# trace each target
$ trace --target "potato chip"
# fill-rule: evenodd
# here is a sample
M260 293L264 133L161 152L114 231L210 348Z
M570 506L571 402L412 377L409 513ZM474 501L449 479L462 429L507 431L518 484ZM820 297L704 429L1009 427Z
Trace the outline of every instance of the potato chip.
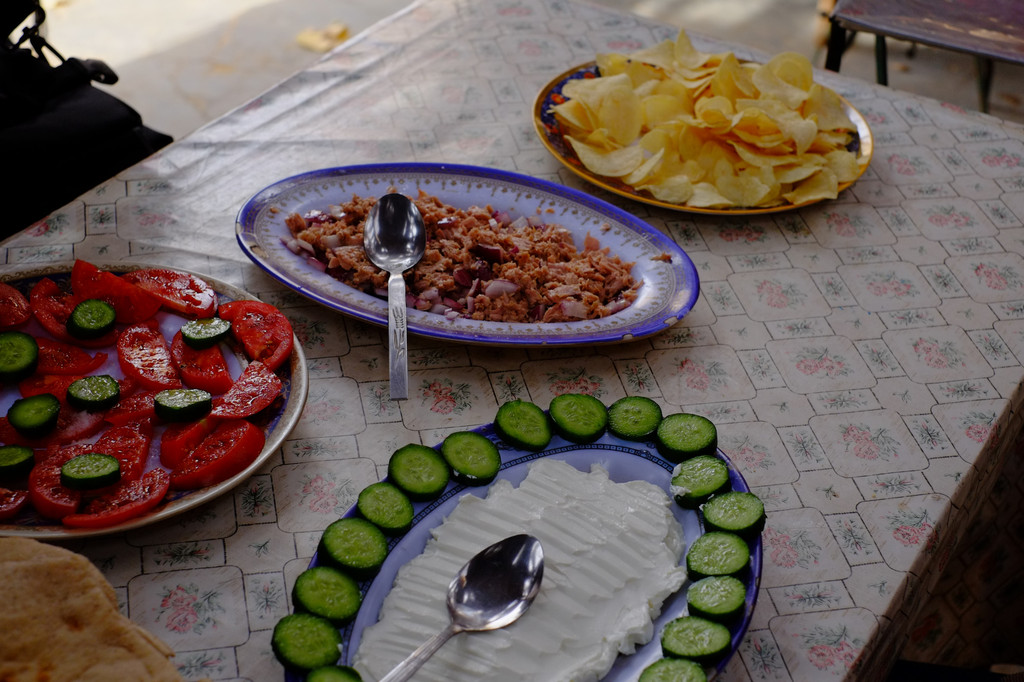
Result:
M608 131L609 138L621 145L627 145L637 139L643 126L643 110L630 82L629 77L623 74L617 82L605 92L597 112L598 125Z
M661 149L656 153L643 161L640 165L628 174L622 177L623 182L632 186L644 183L656 170L659 166L665 154L665 150Z
M773 97L784 103L791 109L796 109L808 98L810 88L813 83L813 73L811 64L807 58L796 53L788 52L776 56L756 70L751 77L754 84L763 96Z
M692 110L688 111L682 108L682 105L678 99L669 95L654 94L642 98L641 102L643 117L643 127L650 129L663 124L682 120L683 116L692 117Z
M741 67L740 63L733 54L729 53L724 58L707 85L712 96L722 96L733 102L738 100L755 96L757 92L749 72Z
M834 173L829 168L822 168L819 172L794 187L792 191L783 194L784 198L793 204L801 204L822 199L835 198L838 194L838 181Z
M802 181L819 171L824 164L823 157L816 155L812 155L805 157L807 162L801 163L797 163L777 165L772 168L776 179L779 184L790 184Z
M726 132L732 127L732 118L735 112L731 101L721 96L714 96L700 99L695 103L694 116L691 120L697 125L710 129L715 132L722 133Z
M701 182L693 185L693 192L690 198L686 203L690 206L697 208L727 208L735 205L721 194L715 186L708 182Z
M803 114L807 119L816 121L820 131L854 131L856 128L843 109L842 102L837 93L816 83L811 86L808 97L803 106Z
M660 178L655 182L651 182L638 186L638 189L649 191L656 199L667 202L681 204L687 203L694 194L694 186L686 175L679 174Z
M828 168L832 170L840 183L856 180L860 173L860 168L855 154L846 150L836 150L823 155Z
M591 146L572 137L566 137L582 164L594 173L610 177L619 177L627 175L639 166L644 160L644 154L642 149L636 145L610 151Z

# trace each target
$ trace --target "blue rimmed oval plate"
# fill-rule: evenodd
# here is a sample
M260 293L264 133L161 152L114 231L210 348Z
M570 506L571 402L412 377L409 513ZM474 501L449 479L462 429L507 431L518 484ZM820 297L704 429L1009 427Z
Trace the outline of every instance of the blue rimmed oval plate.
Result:
M497 478L518 486L526 476L531 463L542 458L554 458L565 462L581 471L589 471L596 465L607 471L610 479L619 483L640 480L656 485L670 495L673 465L660 456L652 442L627 441L607 433L591 444L574 444L555 435L544 452L532 452L514 448L498 437L492 423L475 429L499 446L502 462ZM389 554L379 573L372 579L360 584L364 600L356 617L341 628L343 643L340 663L351 666L360 643L363 630L377 622L383 602L403 566L422 553L434 529L444 521L465 494L486 496L491 486L469 487L450 481L445 491L435 501L414 503L415 516L412 528L405 534L392 539L389 544ZM667 622L686 613L686 593L690 583L688 579L682 587L663 604L661 614L655 621L654 637L631 655L620 655L601 682L624 682L636 679L645 667L661 657L660 632ZM747 588L743 614L730 624L731 644L727 655L708 668L708 672L717 675L725 668L742 641L752 617L759 589L762 566L762 539L758 536L749 542L751 557L749 568L740 576ZM683 529L687 552L694 541L705 532L698 510L672 505L674 515ZM728 465L731 490L750 491L748 484L726 455L719 450L718 455ZM286 682L301 682L302 676L292 672L286 672ZM320 556L314 556L309 566L321 565ZM354 506L345 516L358 515Z
M236 221L236 236L245 254L267 273L295 291L334 310L386 327L387 301L352 288L306 262L287 248L281 239L291 236L284 222L288 215L348 202L353 196L378 197L393 188L412 197L422 191L456 207L488 206L512 217L541 215L568 228L579 246L589 231L623 261L634 262L632 276L643 281L638 297L628 308L602 319L551 323L503 323L459 318L452 320L438 314L408 309L408 331L427 337L488 345L574 345L623 342L661 332L679 320L694 306L699 290L698 274L690 258L670 237L630 214L599 199L570 188L517 173L457 164L403 163L352 166L320 169L281 180L258 192L242 206Z

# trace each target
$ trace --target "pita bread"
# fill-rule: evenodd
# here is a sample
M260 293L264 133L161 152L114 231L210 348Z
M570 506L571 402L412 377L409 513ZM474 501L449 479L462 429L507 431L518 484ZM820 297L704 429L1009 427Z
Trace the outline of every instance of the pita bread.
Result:
M145 681L160 682L181 682L181 677L169 659L174 653L168 646L121 614L118 608L114 590L97 568L85 557L65 549L25 538L0 538L0 621L0 680L7 682L73 682Z

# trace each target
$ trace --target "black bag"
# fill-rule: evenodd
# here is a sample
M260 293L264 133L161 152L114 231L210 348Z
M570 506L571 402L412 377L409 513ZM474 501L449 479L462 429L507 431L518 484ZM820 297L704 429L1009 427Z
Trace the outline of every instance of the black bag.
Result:
M140 114L123 101L93 86L93 82L110 85L117 81L117 76L105 63L95 60L64 59L38 32L46 16L36 0L15 0L0 9L0 29L6 37L31 16L35 23L23 29L21 38L15 42L5 37L0 48L0 153L6 179L1 182L3 208L0 214L0 239L18 231L172 142L172 138L144 126ZM51 52L61 63L52 67L43 51Z

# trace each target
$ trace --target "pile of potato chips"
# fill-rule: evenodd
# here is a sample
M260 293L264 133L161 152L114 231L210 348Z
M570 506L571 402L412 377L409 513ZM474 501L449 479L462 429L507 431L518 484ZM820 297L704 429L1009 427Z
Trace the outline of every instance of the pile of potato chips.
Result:
M562 89L564 100L551 109L581 163L593 174L618 179L638 191L646 191L659 201L705 209L752 208L799 204L838 196L838 184L855 180L861 172L856 154L846 150L857 130L836 93L814 82L810 60L796 53L782 53L764 64L742 63L732 53L708 54L697 51L682 30L676 39L630 54L601 54L596 57L600 77L567 80Z

